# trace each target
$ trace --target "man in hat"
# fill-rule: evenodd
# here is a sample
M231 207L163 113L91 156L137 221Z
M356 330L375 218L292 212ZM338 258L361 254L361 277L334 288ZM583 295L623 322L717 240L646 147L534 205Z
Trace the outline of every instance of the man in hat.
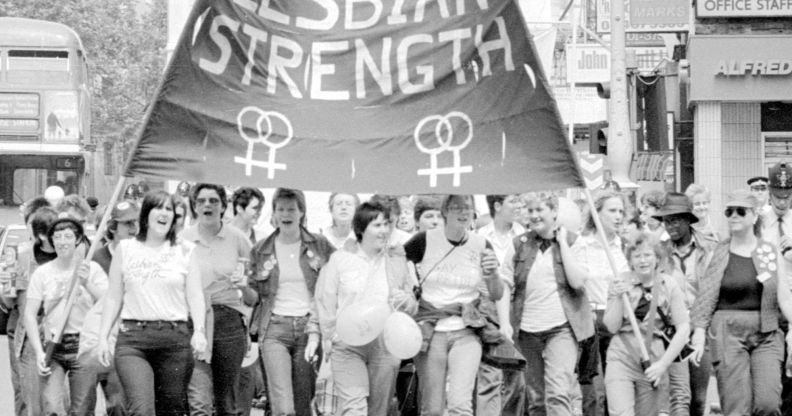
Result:
M712 256L716 242L691 226L699 220L692 212L692 203L684 193L670 192L665 196L664 201L653 218L663 222L669 239L666 243L670 259L667 265L667 272L674 277L685 294L686 305L689 312L694 304L699 292L699 283L704 276ZM703 358L701 364L697 366L688 362L675 362L669 368L671 416L690 415L699 416L704 415L706 408L706 400L711 364Z
M792 204L792 165L781 162L769 169L769 184L770 204L772 209L762 214L762 238L775 244L781 249L784 256L788 261L792 262L792 213L789 208Z
M768 192L769 179L764 176L757 176L746 180L750 191L758 200L762 211L770 210L771 208L769 204L769 190Z

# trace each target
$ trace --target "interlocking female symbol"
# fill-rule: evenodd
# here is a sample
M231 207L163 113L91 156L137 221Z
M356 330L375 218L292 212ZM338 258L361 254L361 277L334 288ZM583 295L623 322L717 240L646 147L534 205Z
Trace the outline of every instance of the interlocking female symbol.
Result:
M471 165L461 166L461 158L460 151L469 144L473 136L473 124L471 119L464 113L457 111L452 111L445 115L433 115L426 117L419 122L414 132L414 139L419 151L430 155L430 168L419 169L416 174L430 177L430 187L437 187L437 175L453 175L453 187L460 187L462 173L470 173L474 170ZM434 133L439 147L428 148L420 142L421 132L425 125L431 122L435 122ZM454 133L451 119L456 118L467 124L468 130L467 137L459 144L453 147ZM439 154L448 151L453 153L453 166L439 169L437 158Z
M246 157L234 157L235 163L239 163L245 165L245 172L246 176L252 176L252 166L264 168L268 171L267 179L274 179L275 170L286 170L286 164L275 162L275 156L276 150L283 147L290 142L293 137L293 129L289 120L281 113L274 111L266 111L254 106L249 106L242 109L238 115L237 119L238 125L238 130L241 136L248 144ZM284 140L279 143L272 143L269 140L273 132L273 125L271 117L275 117L283 122L288 130ZM242 119L249 113L258 116L255 126L258 137L251 137L247 132ZM266 145L269 149L267 161L254 160L253 157L254 146L259 143Z

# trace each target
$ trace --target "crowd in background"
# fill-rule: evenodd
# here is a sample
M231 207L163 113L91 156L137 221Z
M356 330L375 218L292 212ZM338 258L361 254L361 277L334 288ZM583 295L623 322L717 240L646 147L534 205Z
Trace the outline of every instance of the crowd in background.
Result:
M710 411L706 393L713 373L718 384L720 408L724 415L791 415L792 411L787 324L792 315L792 294L787 270L792 259L792 165L777 164L766 177L749 178L746 188L729 193L722 208L714 209L708 189L693 183L684 193L639 190L636 202L615 188L599 190L591 202L570 200L563 191L486 196L487 208L479 212L471 195L373 196L366 201L351 193L332 193L327 204L333 222L318 230L308 230L306 197L301 190L278 188L267 201L260 189L181 183L175 193L132 187L112 206L51 187L43 196L26 202L19 211L32 239L4 257L3 280L13 275L13 284L2 293L2 306L9 315L8 330L16 415L92 415L101 392L109 415L248 415L256 406L275 416L325 414L352 415L703 415ZM390 322L403 315L419 334L415 352L404 354L409 339L396 339L370 322ZM259 218L268 201L272 209L272 218ZM109 219L104 229L98 226L106 209Z

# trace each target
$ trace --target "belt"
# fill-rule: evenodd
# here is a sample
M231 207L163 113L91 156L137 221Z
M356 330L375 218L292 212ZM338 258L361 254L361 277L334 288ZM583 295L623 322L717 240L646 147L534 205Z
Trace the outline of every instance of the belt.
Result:
M175 327L182 325L187 325L189 321L176 320L178 321L156 320L125 320L121 320L124 325L131 326L147 327L149 326L153 327L160 328L168 326Z

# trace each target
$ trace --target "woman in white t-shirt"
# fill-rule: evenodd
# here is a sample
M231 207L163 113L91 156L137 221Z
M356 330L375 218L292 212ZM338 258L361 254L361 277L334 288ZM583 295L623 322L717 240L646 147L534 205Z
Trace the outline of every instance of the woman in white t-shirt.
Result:
M482 352L482 341L477 333L463 317L462 310L477 304L482 293L488 293L492 301L502 297L503 289L497 272L498 260L489 242L483 237L469 231L473 221L474 201L471 195L450 195L445 197L441 205L441 212L445 220L444 227L418 233L404 245L407 259L415 264L420 280L420 305L416 319L424 328L424 346L415 359L421 393L421 415L441 415L445 412L456 415L473 415L472 403L473 392ZM448 379L448 391L446 395L446 379Z
M115 365L126 394L129 413L137 415L182 415L188 412L187 389L194 365L193 354L204 354L207 344L204 332L205 308L200 272L195 262L190 262L191 248L184 243L177 243L174 209L174 198L161 190L145 194L140 214L140 231L136 238L120 242L112 261L97 350L102 365L109 366L113 355L109 346L110 328L120 315L121 320L115 354Z
M35 352L40 379L44 414L66 414L62 399L66 391L65 381L68 374L70 398L69 414L92 414L95 404L96 372L81 366L77 359L79 344L79 332L88 311L107 289L107 276L96 262L83 262L84 251L76 248L84 236L81 224L72 218L61 218L52 224L47 233L48 242L54 247L57 257L37 268L31 277L27 292L27 300L24 312L25 325L30 345ZM50 340L64 318L70 283L75 270L79 264L78 279L74 304L67 318L61 342L54 347L51 363L47 363L36 317L39 310L43 305L45 315L43 320L44 338Z

